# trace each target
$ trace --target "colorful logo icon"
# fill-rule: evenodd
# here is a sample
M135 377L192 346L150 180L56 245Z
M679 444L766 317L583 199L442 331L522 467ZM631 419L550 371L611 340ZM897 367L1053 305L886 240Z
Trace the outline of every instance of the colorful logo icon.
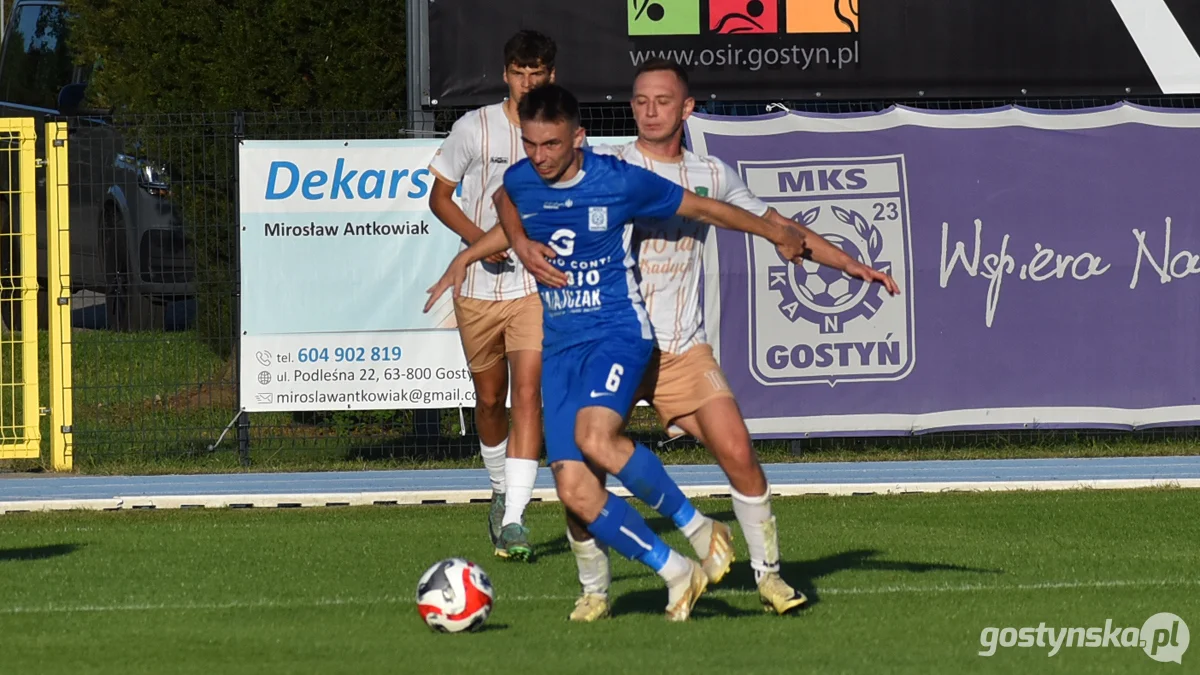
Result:
M630 36L700 35L700 3L696 0L629 0L628 11L628 32Z
M774 0L709 0L709 31L718 34L769 34L777 33L779 29L778 2Z
M785 10L786 14L786 33L859 33L858 8L858 0L786 0Z
M782 28L789 34L859 33L858 0L708 0L707 32L711 34L778 34ZM701 35L701 0L628 0L628 35L636 36ZM781 5L786 20L780 20Z

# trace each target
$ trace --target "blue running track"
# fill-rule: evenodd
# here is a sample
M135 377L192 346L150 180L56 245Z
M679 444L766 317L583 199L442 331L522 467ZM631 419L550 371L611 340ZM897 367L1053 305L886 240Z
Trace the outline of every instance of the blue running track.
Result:
M487 500L489 493L486 471L461 469L301 473L259 473L122 477L118 476L0 476L0 512L73 508L175 508L191 506L290 506L397 503L461 502ZM1161 486L1200 487L1200 456L1119 458L916 461L778 464L764 466L774 494L840 494L918 492L953 490L1053 489L1088 487L1131 488ZM728 483L717 466L668 466L669 472L690 496L728 495ZM552 477L548 469L539 470L534 497L554 500ZM608 485L620 494L625 494L612 479Z

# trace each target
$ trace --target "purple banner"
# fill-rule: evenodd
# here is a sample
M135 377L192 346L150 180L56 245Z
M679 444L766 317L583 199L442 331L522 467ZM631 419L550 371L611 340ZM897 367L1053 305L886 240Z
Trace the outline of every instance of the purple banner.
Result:
M899 108L868 115L816 116L785 113L753 118L694 116L687 123L691 147L734 166L753 192L786 216L804 223L856 258L893 275L904 291L898 297L810 262L798 267L782 260L768 242L716 229L706 252L706 323L717 354L755 437L912 433L965 428L1129 428L1194 423L1200 419L1198 355L1200 346L1200 266L1200 115L1120 105L1086 112L1049 113L1007 108L978 112L936 113Z

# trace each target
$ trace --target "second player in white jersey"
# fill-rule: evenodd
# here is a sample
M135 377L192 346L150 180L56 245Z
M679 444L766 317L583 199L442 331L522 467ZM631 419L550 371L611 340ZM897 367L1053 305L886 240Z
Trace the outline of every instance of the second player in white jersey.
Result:
M504 171L525 157L519 128L506 112L502 101L470 112L455 122L449 135L435 156L430 167L437 177L449 183L462 185L462 211L485 233L498 223L493 200L494 193L503 183ZM499 262L482 261L471 266L461 294L474 299L498 301L519 299L536 292L536 283L516 256L509 256L506 260ZM463 250L471 242L463 242Z
M635 222L634 239L638 248L638 265L641 277L640 286L660 350L667 353L680 354L697 345L706 343L699 295L704 245L711 226L705 223L688 220L677 216L669 220L650 223ZM737 206L758 216L764 216L770 207L753 195L733 169L719 159L683 150L682 158L660 159L643 152L635 141L621 146L600 145L592 148L595 153L616 155L625 161L648 169L696 193Z
M643 223L638 227L640 284L661 349L657 366L643 382L642 394L651 403L664 426L694 436L710 450L729 480L734 514L743 532L762 603L769 611L785 615L806 605L808 597L782 579L778 531L770 503L770 487L750 441L749 432L729 386L704 335L699 294L704 244L710 228L702 223L668 220L666 232L661 221ZM638 134L637 143L615 148L595 148L643 166L688 189L744 208L780 228L793 229L804 238L804 257L862 279L886 284L891 292L899 292L892 278L865 266L802 225L790 221L753 196L732 169L715 158L699 156L683 148L684 123L696 104L688 92L688 72L676 63L654 58L639 66L630 103ZM607 556L588 533L579 530L569 526L582 592L570 617L574 621L594 621L609 614L608 591L611 579ZM553 269L525 253L525 259L540 280Z
M529 561L532 551L522 514L532 497L542 442L541 393L542 308L535 280L515 254L499 251L465 268L461 294L453 298L454 316L476 394L474 423L493 494L487 527L498 557ZM504 43L503 80L509 89L507 100L469 112L456 122L429 167L437 178L430 192L429 206L434 215L468 246L496 231L497 218L494 196L502 186L505 172L526 156L518 119L518 105L529 92L553 81L557 46L551 38L536 31L520 30ZM461 189L461 201L454 200L455 189ZM510 417L507 400L512 401Z

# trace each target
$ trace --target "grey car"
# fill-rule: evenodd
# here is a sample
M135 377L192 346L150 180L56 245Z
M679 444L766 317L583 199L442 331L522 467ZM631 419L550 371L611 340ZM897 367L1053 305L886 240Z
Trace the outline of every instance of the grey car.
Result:
M170 198L170 185L165 168L139 153L109 120L80 110L91 68L78 67L67 45L68 15L64 3L42 0L16 0L5 30L0 58L0 115L7 117L33 117L39 137L37 149L39 159L45 157L44 122L60 120L68 122L69 160L71 290L103 293L107 327L122 330L164 329L164 306L195 294L195 266L189 255L182 217ZM7 170L0 170L0 232L13 232L18 222L16 204L10 204L8 191L28 178L37 181L37 236L39 277L44 277L46 254L45 169L30 178L19 176L14 162L9 161ZM12 276L19 270L12 237L0 237L0 278L7 277L8 297L5 322L11 328L20 321L12 310ZM39 303L39 318L44 316L44 302Z

